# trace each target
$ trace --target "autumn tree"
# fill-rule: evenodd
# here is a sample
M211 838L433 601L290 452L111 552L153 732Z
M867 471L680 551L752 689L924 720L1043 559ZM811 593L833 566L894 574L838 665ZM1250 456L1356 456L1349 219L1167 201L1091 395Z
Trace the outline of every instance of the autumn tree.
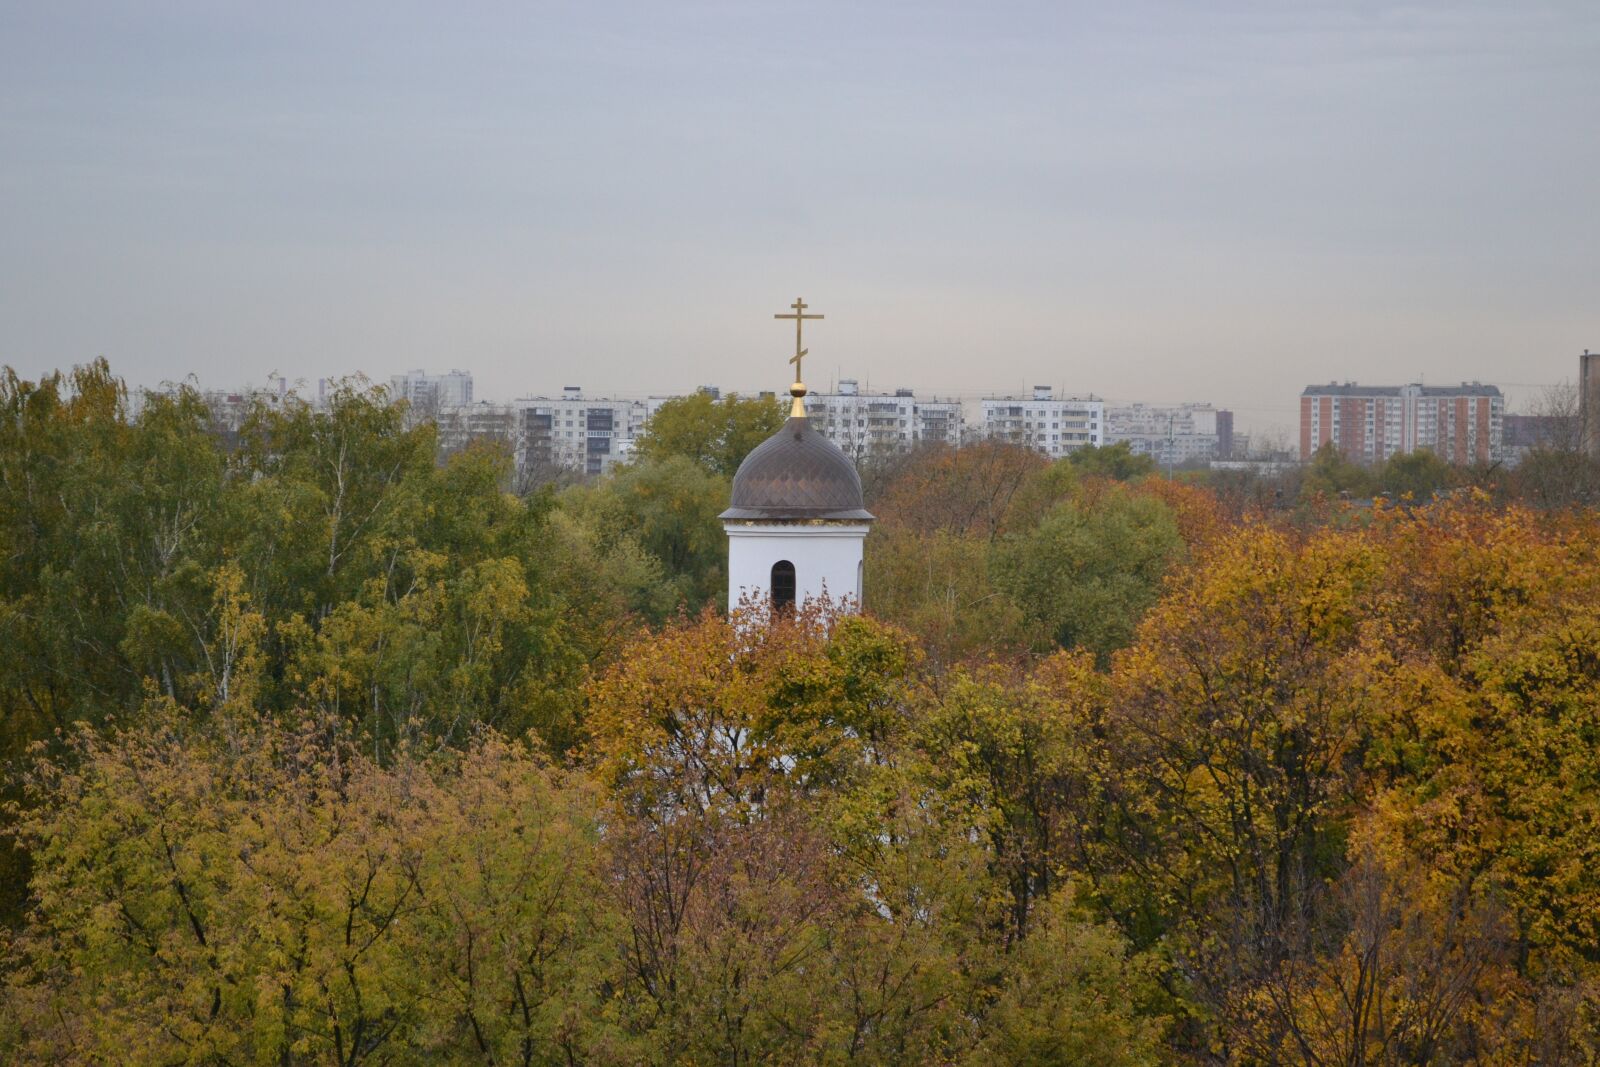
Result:
M313 723L291 732L264 725L234 751L157 709L149 725L102 738L79 733L70 760L41 763L20 829L36 855L31 922L9 945L1 1034L20 1062L135 1060L145 1062L259 1061L364 1063L436 1056L551 1064L593 1058L623 1059L605 984L614 979L612 914L603 909L595 825L584 792L521 746L485 737L452 756L407 755L381 766L340 738L338 723Z
M917 719L916 743L925 760L927 778L942 790L973 805L978 831L987 839L991 868L1008 901L1007 942L1019 942L1028 936L1035 906L1050 895L1064 872L1082 864L1083 829L1096 818L1095 780L1105 753L1096 734L1104 687L1088 656L1060 653L1027 678L992 667L977 675L958 671L947 685L925 695L926 704Z
M870 505L879 520L870 536L866 558L864 602L869 610L916 633L931 657L948 662L992 650L1020 651L1027 643L1022 611L995 584L994 541L1012 524L1030 522L1066 490L1046 459L1035 451L999 442L983 442L958 449L936 446L915 450L900 463Z
M1501 909L1493 899L1473 892L1459 881L1427 873L1415 859L1392 851L1360 827L1349 866L1333 885L1308 884L1289 922L1260 933L1279 943L1265 977L1227 1023L1244 1056L1260 1062L1299 1063L1312 1067L1335 1064L1396 1065L1476 1062L1478 1049L1500 1046L1495 999L1506 981L1511 945Z
M1066 1067L1089 1063L1111 1067L1150 1067L1166 1061L1163 1045L1167 1023L1159 1007L1158 964L1153 958L1131 953L1124 935L1111 924L1074 912L1075 896L1071 887L1064 887L1045 904L1038 927L1006 962L998 993L985 1012L980 1039L965 1061L972 1064L1021 1063Z
M983 441L957 448L938 446L917 450L878 497L867 503L882 520L921 532L945 531L959 536L974 535L993 542L1005 531L1013 500L1029 481L1050 465L1048 459L1033 449L997 441Z
M581 682L606 662L641 618L660 618L676 602L635 542L614 547L549 534L554 505L546 495L518 498L505 493L508 457L497 449L469 448L439 464L430 427L411 428L379 392L346 382L323 409L297 401L256 407L237 436L221 437L199 393L185 385L132 404L104 361L29 383L7 368L0 385L0 543L0 622L9 654L0 664L0 748L9 798L31 742L61 737L78 721L97 724L136 712L152 689L198 716L214 714L213 692L226 691L240 620L253 618L252 655L259 658L250 714L280 714L309 705L357 723L380 756L405 737L464 741L478 723L491 722L515 732L533 725L558 753L577 740ZM14 920L26 866L6 866L0 908ZM574 555L608 564L591 574L573 570ZM5 847L1 864L25 864L25 854Z
M709 614L643 638L589 688L589 762L625 806L664 823L684 814L746 818L766 803L776 788L807 793L848 775L852 767L885 744L897 721L894 711L916 654L902 633L858 616L835 617L825 602L813 602L793 616L765 620L748 604L726 617Z
M32 742L53 739L80 720L97 724L139 705L147 683L174 695L183 680L201 667L197 632L211 603L210 572L221 559L216 501L224 483L224 462L209 433L207 413L193 389L179 388L170 396L150 396L137 414L131 413L124 388L103 360L30 383L7 367L0 377L0 575L0 753L0 798L17 799L16 782ZM26 854L11 848L5 826L0 822L0 917L15 919L26 880Z
M1374 553L1353 536L1327 532L1304 543L1265 528L1246 528L1215 548L1204 567L1185 574L1140 628L1139 642L1118 658L1104 728L1113 754L1107 801L1118 827L1104 838L1102 889L1112 907L1137 930L1150 924L1168 936L1199 987L1195 993L1228 1019L1278 951L1275 931L1291 917L1304 888L1340 869L1338 812L1356 792L1368 693L1386 665L1384 633L1367 625L1365 609L1379 573ZM1267 936L1232 936L1259 927Z

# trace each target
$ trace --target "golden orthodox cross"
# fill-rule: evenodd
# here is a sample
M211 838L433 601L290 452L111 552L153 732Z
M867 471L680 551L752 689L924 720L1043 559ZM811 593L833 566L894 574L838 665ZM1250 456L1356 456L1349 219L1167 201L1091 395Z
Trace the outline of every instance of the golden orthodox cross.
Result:
M802 346L802 336L803 320L820 320L826 317L820 314L804 314L807 306L801 297L797 297L796 302L790 306L793 310L793 314L775 314L773 318L783 320L794 320L796 324L796 355L788 361L796 366L795 379L797 383L802 381L801 368L801 360L808 353Z

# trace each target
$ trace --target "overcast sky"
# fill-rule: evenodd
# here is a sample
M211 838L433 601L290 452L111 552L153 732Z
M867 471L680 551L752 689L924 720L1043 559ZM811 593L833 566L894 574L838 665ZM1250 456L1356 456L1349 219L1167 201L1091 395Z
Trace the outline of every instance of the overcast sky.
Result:
M0 2L0 359L28 376L102 355L133 384L197 375L203 385L459 367L474 372L479 397L506 398L579 384L592 394L784 387L793 332L770 317L801 294L828 318L807 333L813 387L838 377L968 396L1041 384L1118 399L1215 401L1258 430L1293 423L1297 393L1309 382L1496 381L1519 403L1538 385L1573 377L1579 350L1600 347L1600 2L1298 3L924 3L358 4Z

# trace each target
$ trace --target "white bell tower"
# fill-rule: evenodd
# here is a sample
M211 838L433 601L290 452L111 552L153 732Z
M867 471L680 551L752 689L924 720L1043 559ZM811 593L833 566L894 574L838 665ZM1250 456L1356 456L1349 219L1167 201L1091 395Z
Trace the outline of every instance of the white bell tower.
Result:
M864 541L874 517L864 509L860 478L851 460L834 443L811 428L804 406L806 388L801 379L801 360L807 354L800 341L803 322L824 316L804 313L807 305L797 297L792 314L776 314L774 318L796 321L795 377L790 414L782 429L747 455L734 476L730 507L720 515L729 537L729 608L734 608L746 597L781 608L826 596L836 605L858 611L862 602Z

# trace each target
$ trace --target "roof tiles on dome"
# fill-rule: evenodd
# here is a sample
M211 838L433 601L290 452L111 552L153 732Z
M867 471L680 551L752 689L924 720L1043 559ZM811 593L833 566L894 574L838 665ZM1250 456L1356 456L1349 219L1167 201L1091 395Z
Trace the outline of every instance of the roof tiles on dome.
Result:
M719 517L725 520L750 520L767 521L800 520L872 521L874 517L864 509L861 482L853 463L836 444L812 429L806 417L789 417L781 430L753 450L741 464L734 477L730 505Z

